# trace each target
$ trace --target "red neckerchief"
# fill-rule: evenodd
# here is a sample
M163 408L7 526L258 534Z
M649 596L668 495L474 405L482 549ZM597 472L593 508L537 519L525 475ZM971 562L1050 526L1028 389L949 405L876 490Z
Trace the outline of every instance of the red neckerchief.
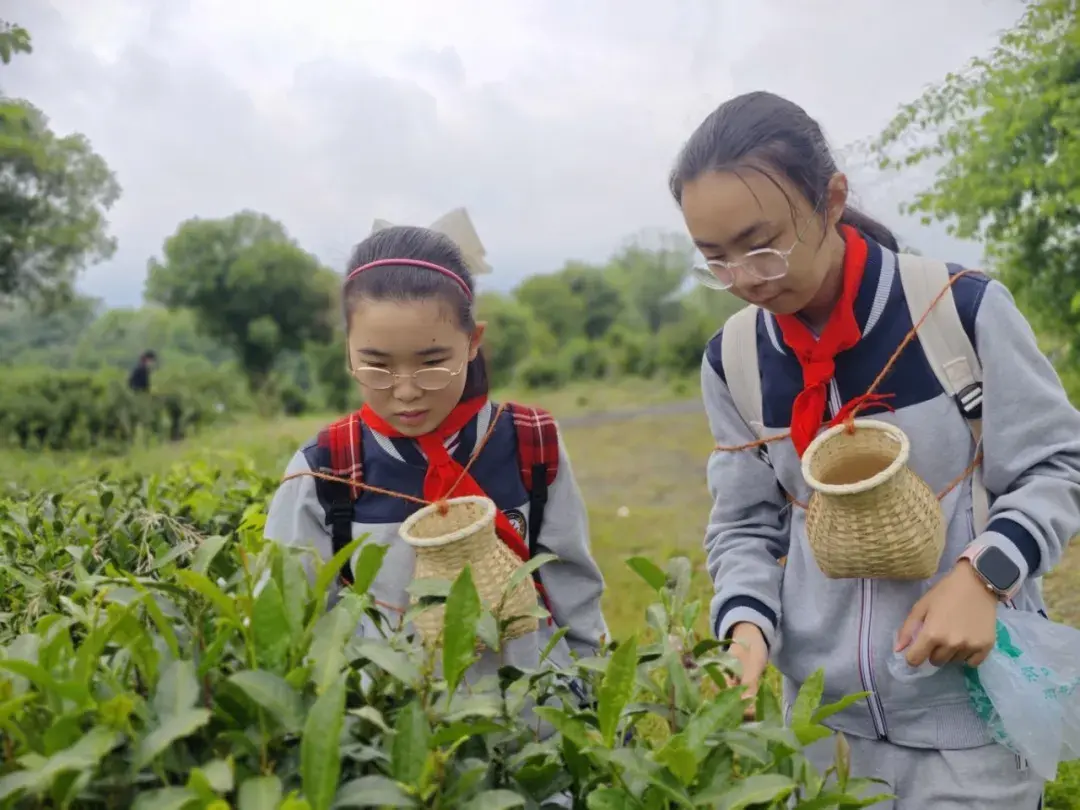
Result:
M487 405L488 399L482 396L460 402L435 430L421 436L411 437L416 441L428 460L428 466L424 481L423 496L425 500L433 503L453 496L487 496L484 491L471 475L450 455L445 446L445 441L465 427ZM529 558L528 546L501 509L496 509L496 534L523 562ZM362 421L371 429L389 438L406 438L365 404L360 413Z
M794 352L802 368L803 388L794 401L791 420L791 439L800 458L820 429L824 421L827 398L828 383L835 374L835 355L854 346L861 337L861 331L854 313L854 303L862 280L868 253L868 245L855 228L842 224L841 232L845 240L842 292L819 338L795 315L776 315L776 320L781 329L785 344Z

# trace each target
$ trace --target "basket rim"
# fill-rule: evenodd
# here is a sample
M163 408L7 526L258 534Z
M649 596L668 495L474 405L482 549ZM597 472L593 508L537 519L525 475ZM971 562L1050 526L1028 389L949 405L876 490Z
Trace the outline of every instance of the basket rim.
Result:
M855 419L854 424L857 429L869 429L887 433L899 443L899 449L894 459L887 467L868 479L851 484L827 484L818 480L811 472L811 462L816 452L830 439L848 428L843 424L835 425L818 435L807 448L803 455L801 463L803 477L809 486L817 492L829 495L852 495L868 491L880 485L891 478L908 462L910 454L910 441L906 433L896 425L875 419Z
M412 536L411 531L416 523L429 515L438 508L438 504L429 504L406 518L399 527L399 536L413 548L433 548L447 545L457 542L474 533L484 524L494 521L496 505L490 498L483 496L460 496L445 500L449 505L460 504L480 504L484 509L483 514L471 523L450 533L433 538L420 538Z

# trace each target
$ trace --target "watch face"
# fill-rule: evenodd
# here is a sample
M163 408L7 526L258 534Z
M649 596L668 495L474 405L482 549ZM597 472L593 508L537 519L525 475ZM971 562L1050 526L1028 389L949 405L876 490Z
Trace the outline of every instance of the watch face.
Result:
M1007 592L1016 582L1019 578L1021 573L1018 567L1005 552L995 546L989 546L978 556L975 567L994 589L1002 593Z

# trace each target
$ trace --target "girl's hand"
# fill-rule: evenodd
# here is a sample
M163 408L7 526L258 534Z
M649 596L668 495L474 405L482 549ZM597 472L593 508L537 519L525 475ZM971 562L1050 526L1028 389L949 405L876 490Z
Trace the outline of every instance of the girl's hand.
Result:
M741 674L738 684L744 688L744 696L751 699L756 697L760 680L768 664L768 648L761 630L756 626L747 622L740 622L734 626L732 633L732 643L729 650L733 657L740 663ZM746 718L753 718L754 708L752 703L747 709L745 714Z
M918 667L929 659L932 665L939 667L951 662L964 663L976 668L984 661L994 646L996 635L996 618L998 599L985 585L967 560L963 560L916 603L900 631L895 648L898 653L910 645L905 659L911 667ZM916 628L921 625L915 638Z

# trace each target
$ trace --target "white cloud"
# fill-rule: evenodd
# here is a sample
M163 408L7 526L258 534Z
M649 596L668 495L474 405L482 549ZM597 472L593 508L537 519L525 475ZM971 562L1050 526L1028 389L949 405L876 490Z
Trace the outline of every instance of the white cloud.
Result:
M83 288L119 304L139 300L146 261L184 217L223 216L247 206L279 218L304 245L338 268L375 217L425 224L453 206L467 204L496 268L491 284L506 287L525 274L554 269L566 258L604 259L625 236L643 227L682 228L680 219L666 193L666 174L680 144L711 109L734 93L763 88L786 94L817 116L838 146L875 133L898 105L993 43L997 31L1022 13L1015 0L910 0L902 5L879 0L754 0L686 0L668 7L651 0L592 0L580 4L415 0L398 4L360 0L179 0L153 4L130 0L8 0L3 16L28 25L36 50L3 70L4 91L28 97L50 114L57 129L84 131L118 174L125 193L110 217L121 248L113 260L86 273ZM859 171L852 181L870 210L890 218L905 187ZM931 253L938 246L960 259L978 258L978 250L904 223L900 229Z

